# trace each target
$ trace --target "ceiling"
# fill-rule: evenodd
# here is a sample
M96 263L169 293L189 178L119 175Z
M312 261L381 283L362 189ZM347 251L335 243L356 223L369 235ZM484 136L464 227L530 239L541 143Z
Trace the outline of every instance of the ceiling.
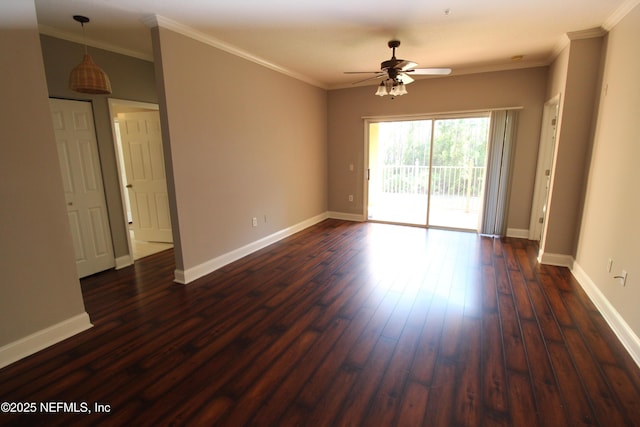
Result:
M640 0L484 0L385 0L155 0L35 0L38 22L42 33L82 43L82 32L79 24L71 19L74 14L87 15L92 21L84 27L87 44L142 58L153 60L149 27L143 22L153 15L221 44L232 47L318 86L330 89L349 86L361 76L345 75L343 71L377 71L382 61L392 57L387 41L396 38L402 41L396 57L417 62L419 67L451 67L456 74L547 65L557 52L568 42L567 33L594 34L590 30L600 27L608 29L637 4ZM515 56L522 56L521 60L511 60Z

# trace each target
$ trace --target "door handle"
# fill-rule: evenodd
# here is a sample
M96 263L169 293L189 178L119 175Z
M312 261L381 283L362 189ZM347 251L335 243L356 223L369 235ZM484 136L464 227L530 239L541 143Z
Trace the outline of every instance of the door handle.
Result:
M126 188L132 188L133 187L132 184L128 184L127 183Z

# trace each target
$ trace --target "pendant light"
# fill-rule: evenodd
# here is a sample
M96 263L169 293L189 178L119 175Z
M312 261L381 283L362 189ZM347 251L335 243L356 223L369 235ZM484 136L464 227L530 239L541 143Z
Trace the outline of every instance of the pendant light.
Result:
M83 39L85 52L82 62L72 70L69 79L69 88L75 92L93 94L112 94L111 85L109 79L105 72L97 65L93 61L87 52L87 47L84 35L84 24L90 21L88 17L74 14L73 19L81 24L83 32Z

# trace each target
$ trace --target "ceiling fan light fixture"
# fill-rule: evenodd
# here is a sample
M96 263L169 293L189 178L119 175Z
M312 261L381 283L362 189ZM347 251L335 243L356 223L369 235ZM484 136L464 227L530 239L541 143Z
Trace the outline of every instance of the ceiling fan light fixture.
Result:
M75 92L93 94L111 94L112 92L110 81L106 73L95 63L87 52L87 46L85 41L84 46L85 52L81 63L72 69L69 79L69 88ZM89 22L89 18L79 15L74 15L73 19L81 24L83 32L83 41L84 39L84 24Z
M385 85L385 82L381 82L379 86L377 88L375 95L379 96L383 96L388 95L388 92Z
M389 95L393 97L403 95L409 93L406 89L406 85L400 80L386 79L380 83L377 88L375 95L383 97L381 96Z

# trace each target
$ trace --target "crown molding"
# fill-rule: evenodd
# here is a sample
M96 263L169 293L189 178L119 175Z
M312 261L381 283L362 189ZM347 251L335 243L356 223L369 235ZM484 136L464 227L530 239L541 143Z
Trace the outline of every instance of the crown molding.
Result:
M600 27L597 27L584 30L569 32L568 31L567 36L570 41L601 37L607 34L607 32L604 28Z
M606 31L610 31L614 27L633 9L640 4L640 0L625 0L622 5L615 10L613 14L606 19L602 25L602 26Z
M141 21L151 28L158 27L168 29L175 32L195 40L224 51L272 70L304 82L323 89L327 89L326 85L301 74L285 68L236 47L216 38L173 20L159 15L150 15Z
M568 47L571 41L592 38L602 37L608 33L608 31L602 27L596 27L594 28L566 33L558 40L553 48L548 60L548 63L551 64L560 54L566 47Z
M570 42L570 40L567 34L564 34L556 43L552 50L551 54L550 54L548 62L551 64L560 54L565 48L569 46Z
M96 41L89 38L85 39L81 36L63 31L44 25L38 25L39 33L45 35L68 41L82 45L85 45L104 50L152 62L154 61L153 56L140 52L101 42Z

